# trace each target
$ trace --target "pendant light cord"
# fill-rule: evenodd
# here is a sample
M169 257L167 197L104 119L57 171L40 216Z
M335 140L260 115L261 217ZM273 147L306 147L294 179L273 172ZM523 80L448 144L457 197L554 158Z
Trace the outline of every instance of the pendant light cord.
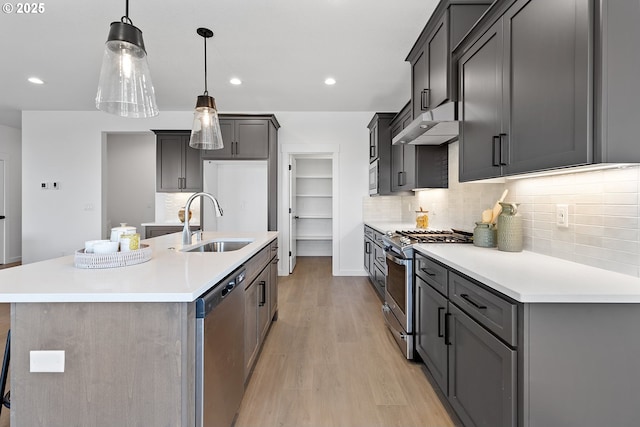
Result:
M131 24L129 25L133 25L132 21L129 17L129 2L130 1L126 0L125 13L125 17L124 15L121 19L121 22Z
M207 37L203 37L204 41L204 72L205 84L205 88L204 95L208 97L207 77L207 56L206 41Z

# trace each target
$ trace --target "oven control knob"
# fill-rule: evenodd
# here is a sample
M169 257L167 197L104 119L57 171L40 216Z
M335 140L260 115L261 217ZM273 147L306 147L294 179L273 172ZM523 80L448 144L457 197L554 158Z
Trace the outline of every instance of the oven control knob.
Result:
M386 303L382 305L382 311L385 313L389 313L391 310L388 304Z

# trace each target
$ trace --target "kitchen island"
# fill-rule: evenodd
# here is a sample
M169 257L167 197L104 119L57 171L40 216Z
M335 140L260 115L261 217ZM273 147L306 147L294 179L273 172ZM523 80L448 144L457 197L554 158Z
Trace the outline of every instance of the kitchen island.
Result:
M275 258L277 232L227 234L206 231L200 244L182 245L180 233L142 241L152 248L152 260L141 264L109 269L81 269L74 267L74 256L68 256L0 271L0 302L11 303L11 426L75 426L178 426L191 427L195 425L195 391L196 317L195 300L241 266L246 268L245 288L249 288L253 280L270 268L269 262ZM246 246L231 252L187 252L203 243L212 239L250 241ZM30 366L36 356L47 355L33 352L53 351L64 352L62 364ZM271 304L270 316L278 306ZM64 372L55 372L61 365Z

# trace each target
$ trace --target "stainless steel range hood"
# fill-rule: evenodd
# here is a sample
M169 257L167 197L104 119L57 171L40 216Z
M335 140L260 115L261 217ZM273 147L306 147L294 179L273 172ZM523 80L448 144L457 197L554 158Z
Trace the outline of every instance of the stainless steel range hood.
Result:
M392 139L392 144L433 145L438 145L451 142L457 139L459 132L459 124L457 120L457 103L453 102L448 102L421 114L396 136Z

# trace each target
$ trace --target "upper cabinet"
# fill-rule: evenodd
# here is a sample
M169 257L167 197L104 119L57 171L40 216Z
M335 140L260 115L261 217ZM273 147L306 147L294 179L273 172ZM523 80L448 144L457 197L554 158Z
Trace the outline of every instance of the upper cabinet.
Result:
M187 131L163 131L155 130L157 143L156 186L156 192L193 192L202 191L202 162L200 156L200 150L194 149L189 146L190 133Z
M482 35L460 59L460 140L460 181L466 181L588 163L591 154L592 134L589 127L591 114L589 98L591 85L589 69L591 60L589 38L590 0L519 0L512 4L498 20Z
M455 68L452 63L452 50L492 2L485 0L464 2L452 0L453 1L441 1L410 52L406 59L411 64L412 86L411 110L413 119L417 118L422 112L427 111L455 98Z
M217 150L204 150L202 154L203 159L212 160L246 160L267 159L269 156L269 120L221 115L219 119L224 148Z
M371 195L389 195L391 191L391 121L396 113L375 113L368 126L369 130L369 157L370 163L377 162L377 168L372 169L373 173L378 173L374 179L377 183L377 189L370 189Z
M638 16L638 8L628 2L606 2L587 0L505 0L496 2L455 50L454 55L458 58L460 95L460 181L467 181L597 163L619 163L640 162L640 152L637 148L637 135L640 130L637 112L640 93L635 77L640 67L640 53L633 44L640 36L640 31L634 23Z

